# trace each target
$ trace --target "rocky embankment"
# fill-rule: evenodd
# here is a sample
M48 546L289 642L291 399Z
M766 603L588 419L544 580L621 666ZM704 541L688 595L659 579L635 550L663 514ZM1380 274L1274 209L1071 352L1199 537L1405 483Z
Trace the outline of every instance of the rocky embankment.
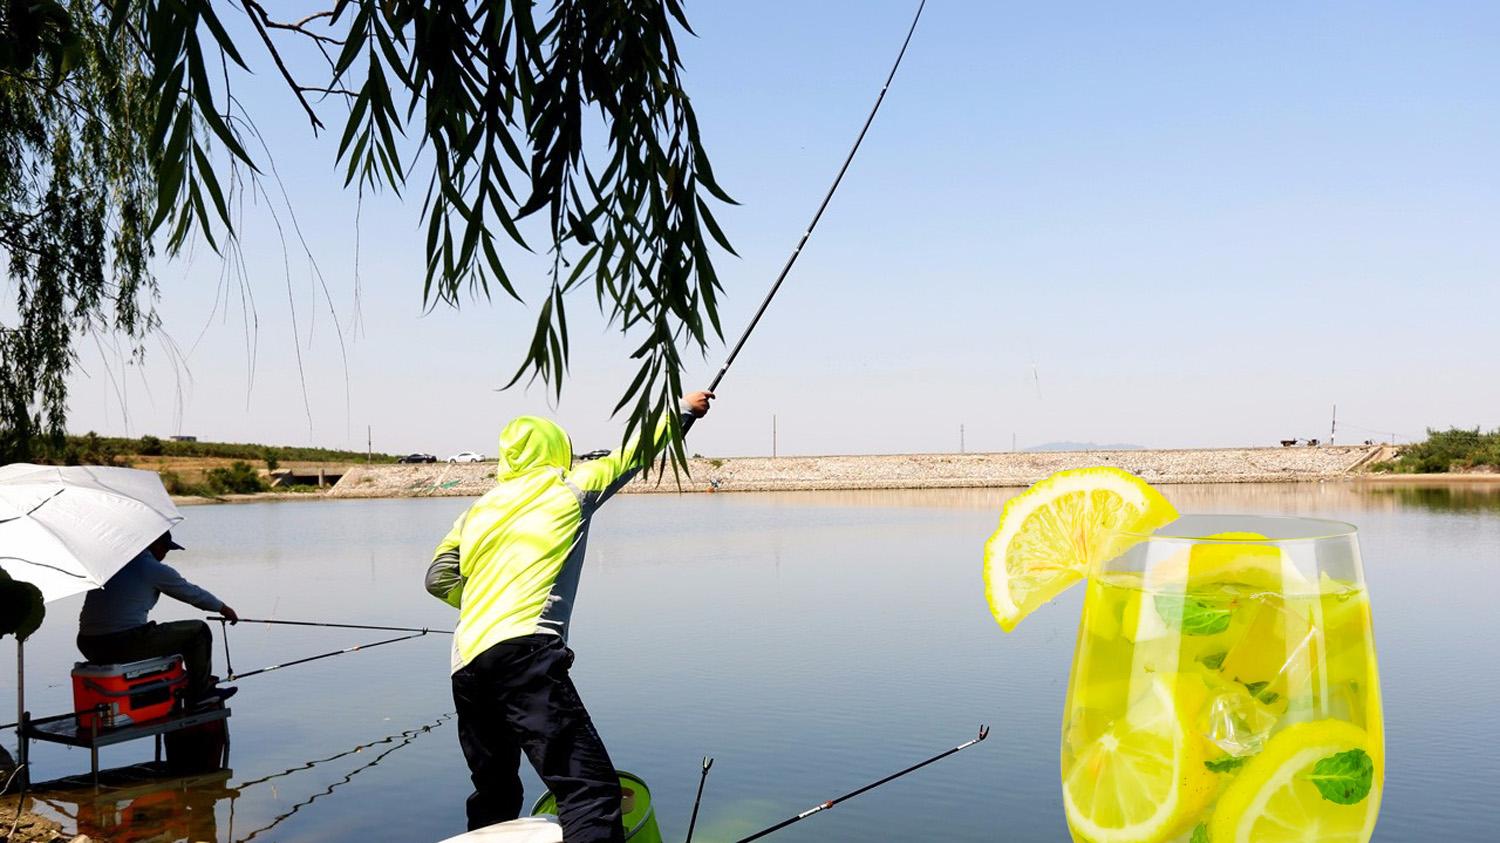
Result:
M1153 483L1218 483L1304 481L1344 477L1388 456L1384 446L1325 446L1321 447L1150 450L1066 452L785 457L747 457L691 460L691 476L682 478L680 487L671 474L635 480L625 492L838 490L869 489L1024 487L1058 470L1093 465L1113 465L1132 472ZM333 497L478 496L494 485L494 464L463 464L352 466L328 494Z

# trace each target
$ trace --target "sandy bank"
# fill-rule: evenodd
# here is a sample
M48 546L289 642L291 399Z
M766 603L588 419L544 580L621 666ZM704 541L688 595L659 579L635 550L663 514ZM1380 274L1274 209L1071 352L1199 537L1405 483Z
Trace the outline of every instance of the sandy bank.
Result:
M873 455L794 457L745 457L691 460L691 477L681 478L681 487L671 475L634 480L624 491L635 493L693 491L764 491L1023 487L1059 470L1094 465L1115 465L1154 483L1232 483L1322 480L1347 477L1385 455L1382 446L1327 446L1323 447L1194 449L1021 453ZM494 484L494 464L353 466L326 496L339 498L446 496L478 496Z

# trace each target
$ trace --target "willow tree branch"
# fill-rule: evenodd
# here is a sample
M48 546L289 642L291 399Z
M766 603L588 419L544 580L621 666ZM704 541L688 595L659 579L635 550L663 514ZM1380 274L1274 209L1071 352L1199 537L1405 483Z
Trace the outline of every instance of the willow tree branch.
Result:
M303 88L291 74L261 19L267 19L265 10L252 0L245 0L248 16L262 40L282 76L308 116L315 132L324 127L311 105L303 94Z

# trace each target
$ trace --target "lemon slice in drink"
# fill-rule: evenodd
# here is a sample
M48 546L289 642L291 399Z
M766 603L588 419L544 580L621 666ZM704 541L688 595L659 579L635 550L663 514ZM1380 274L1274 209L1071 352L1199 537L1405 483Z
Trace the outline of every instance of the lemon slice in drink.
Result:
M1132 474L1115 468L1098 467L1061 471L1041 481L1005 503L998 528L986 544L984 571L987 598L992 612L1002 628L1009 632L1027 615L1088 574L1094 566L1122 553L1131 543L1125 532L1148 532L1176 518L1176 511L1160 493Z
M1216 776L1205 767L1202 741L1194 735L1186 718L1192 694L1185 685L1176 696L1166 679L1154 680L1143 697L1132 703L1126 716L1112 724L1088 744L1077 750L1072 763L1063 773L1063 793L1068 822L1076 838L1091 843L1159 843L1184 833L1211 801L1217 788Z
M1251 759L1221 796L1208 830L1212 843L1363 843L1371 837L1378 816L1381 772L1377 764L1368 793L1353 804L1342 804L1326 799L1309 777L1320 760L1353 750L1370 750L1368 735L1361 729L1345 721L1327 720L1292 725L1273 737L1261 754Z

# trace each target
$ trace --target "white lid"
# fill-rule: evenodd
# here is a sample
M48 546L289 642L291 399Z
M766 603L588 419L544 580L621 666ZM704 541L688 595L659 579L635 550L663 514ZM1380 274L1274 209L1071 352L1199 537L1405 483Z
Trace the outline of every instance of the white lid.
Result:
M528 817L489 826L445 839L439 843L562 843L562 833L556 817L548 815Z

